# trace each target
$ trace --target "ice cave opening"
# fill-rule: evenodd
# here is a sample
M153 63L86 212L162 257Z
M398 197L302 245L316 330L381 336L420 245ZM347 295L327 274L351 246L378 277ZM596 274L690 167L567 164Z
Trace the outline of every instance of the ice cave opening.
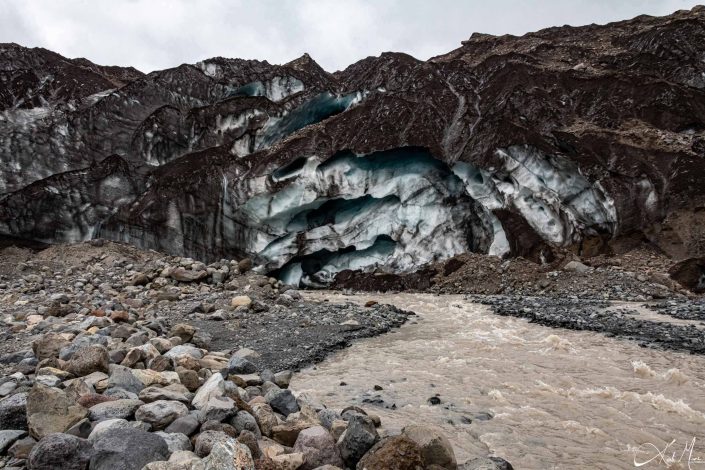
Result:
M487 252L492 241L494 230L487 211L468 194L464 182L443 162L435 158L424 148L399 148L362 155L343 150L325 161L313 156L299 158L274 170L271 175L239 209L238 217L248 228L247 251L255 253L268 271L276 274L290 284L320 287L330 282L343 269L368 269L380 267L396 272L411 271L422 265L469 251Z

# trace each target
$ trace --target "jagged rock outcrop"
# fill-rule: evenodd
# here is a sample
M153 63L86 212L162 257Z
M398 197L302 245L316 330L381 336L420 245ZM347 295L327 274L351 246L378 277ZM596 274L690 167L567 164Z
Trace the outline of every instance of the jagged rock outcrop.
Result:
M3 78L0 88L4 109L0 115L0 230L7 234L46 241L71 241L99 236L204 259L249 255L292 283L325 284L340 270L381 266L401 272L466 251L503 255L521 255L539 261L549 258L552 246L574 247L582 256L611 251L614 240L637 233L677 259L705 255L705 234L697 228L705 212L705 86L705 7L658 18L645 16L602 26L550 28L520 37L474 34L456 50L423 62L396 52L368 58L330 75L307 55L282 66L255 61L215 58L142 76L130 70L101 67L63 58L44 59L48 52L3 45L0 70L30 69L41 82L50 63L53 70L79 69L91 76L88 96L59 87L45 98L18 99L12 83Z

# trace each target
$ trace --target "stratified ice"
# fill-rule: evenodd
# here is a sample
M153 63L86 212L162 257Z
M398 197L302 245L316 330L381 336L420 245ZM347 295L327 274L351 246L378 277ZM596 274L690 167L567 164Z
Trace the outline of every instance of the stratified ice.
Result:
M342 152L323 162L313 156L304 157L274 171L272 178L287 185L270 191L264 181L260 181L260 189L246 201L237 213L249 229L247 251L258 254L270 270L284 267L281 275L290 280L300 277L302 282L323 283L341 270L383 266L396 271L408 271L430 262L471 250L488 251L493 225L477 216L483 209L465 192L465 185L448 167L425 150L403 148L365 155ZM320 269L312 271L312 260L320 260ZM302 269L290 267L301 262Z

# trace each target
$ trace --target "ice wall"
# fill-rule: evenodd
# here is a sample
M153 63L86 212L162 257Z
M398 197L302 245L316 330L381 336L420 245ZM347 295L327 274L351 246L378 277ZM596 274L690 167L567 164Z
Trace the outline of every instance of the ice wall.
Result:
M251 182L252 195L238 210L238 217L248 228L246 251L258 254L268 270L279 270L282 277L294 284L316 285L328 283L339 270L368 268L381 265L398 272L409 271L427 263L468 251L488 251L492 238L491 222L482 217L483 209L468 194L462 181L443 163L424 150L405 148L364 155L342 152L323 162L314 156L296 161L274 171L271 179Z

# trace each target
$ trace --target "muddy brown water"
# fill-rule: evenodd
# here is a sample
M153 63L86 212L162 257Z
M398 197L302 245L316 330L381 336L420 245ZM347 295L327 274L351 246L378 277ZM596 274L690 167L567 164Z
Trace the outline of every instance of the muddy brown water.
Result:
M521 319L493 315L488 307L466 301L460 296L437 296L420 294L366 295L347 296L325 292L306 294L308 298L338 302L377 300L416 312L417 318L394 332L354 343L316 366L295 375L291 388L304 392L330 407L339 409L365 397L380 397L386 405L396 404L395 410L367 403L362 406L382 416L383 432L396 432L408 423L426 423L440 426L452 442L459 462L488 453L508 459L517 469L629 468L651 460L640 468L705 468L705 357L640 347L632 341L609 338L597 333L546 328ZM467 423L462 420L479 412L490 412L494 419ZM427 398L438 394L442 405L428 405ZM384 388L374 392L374 384Z

